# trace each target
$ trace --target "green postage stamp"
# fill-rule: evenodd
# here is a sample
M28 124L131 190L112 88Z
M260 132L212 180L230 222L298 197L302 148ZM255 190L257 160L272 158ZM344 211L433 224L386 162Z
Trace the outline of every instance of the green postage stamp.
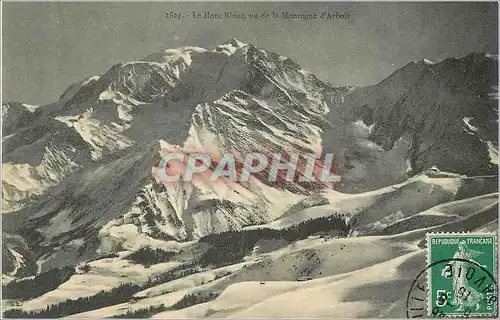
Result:
M448 233L434 234L427 234L428 260L427 278L428 300L428 316L441 317L484 317L491 318L497 316L497 253L496 248L497 238L494 233Z

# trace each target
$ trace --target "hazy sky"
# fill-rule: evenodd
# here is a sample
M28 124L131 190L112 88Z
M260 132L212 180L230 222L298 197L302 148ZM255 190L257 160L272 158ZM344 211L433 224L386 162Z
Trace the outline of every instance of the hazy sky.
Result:
M484 51L497 54L497 41L498 9L495 3L277 3L9 3L3 3L3 101L19 101L31 104L43 104L55 101L70 84L92 75L103 73L115 63L137 60L161 49L190 45L212 48L232 37L292 58L304 68L313 72L320 78L336 85L369 85L378 82L409 61L425 58L436 61L449 57ZM283 20L279 19L257 20L194 20L187 18L181 20L165 19L165 12L172 10L187 15L193 11L232 12L288 12L319 13L325 11L351 14L349 20Z

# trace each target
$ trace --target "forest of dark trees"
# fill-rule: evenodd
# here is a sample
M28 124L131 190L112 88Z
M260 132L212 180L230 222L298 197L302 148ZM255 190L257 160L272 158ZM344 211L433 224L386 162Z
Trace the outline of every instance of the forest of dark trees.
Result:
M162 249L158 248L153 249L149 246L143 246L137 250L126 257L130 262L146 266L150 266L156 264L164 262L167 262L178 253L171 251L166 251Z
M4 318L57 318L92 310L129 301L131 296L145 288L128 283L119 286L107 292L102 291L96 295L89 297L85 297L74 300L69 299L63 302L53 305L47 306L46 310L32 311L24 311L17 309L8 310L4 312ZM148 308L143 308L133 311L128 311L127 313L111 317L112 318L146 318L160 312L171 310L177 310L198 304L210 301L217 297L219 293L211 292L206 293L199 293L189 294L185 296L175 304L167 308L163 304L159 306L152 306Z
M200 271L199 269L191 266L181 266L177 268L155 276L154 279L149 279L144 285L138 285L130 283L126 283L106 291L102 291L92 296L79 298L74 300L69 299L49 306L44 310L29 311L25 311L18 309L12 309L4 311L4 318L50 318L63 317L79 313L106 307L117 304L127 302L136 293L154 286L181 278Z
M119 318L123 319L130 318L149 318L155 314L168 310L167 309L164 305L165 304L162 304L158 306L151 306L148 308L143 308L133 311L128 311L124 314L120 314L115 316L109 317L112 318Z
M4 318L57 318L101 308L120 303L127 302L132 295L144 289L141 286L129 283L125 283L108 291L104 291L104 290L93 296L79 298L75 300L68 299L62 302L48 306L45 310L29 311L24 311L17 309L11 309L4 312Z
M110 318L148 318L158 313L166 311L183 309L194 305L204 303L215 299L218 295L218 293L212 292L204 293L189 294L185 296L175 304L167 308L162 304L158 306L151 306L148 308L143 308L133 311L128 311L127 313L114 316Z
M199 241L209 244L210 248L201 256L199 263L203 266L213 265L219 267L239 262L247 255L251 252L257 242L262 239L281 239L290 242L305 239L309 236L319 232L338 231L340 236L345 236L349 233L349 228L343 216L335 215L308 220L281 230L265 228L249 230L229 231L217 234L211 234L201 238Z
M213 292L209 292L205 293L199 292L200 293L195 293L186 295L180 300L169 308L167 309L170 310L178 310L186 308L195 305L207 302L216 299L219 294L220 293Z
M67 266L59 269L52 269L46 272L39 274L32 278L28 278L20 280L15 280L8 283L2 287L2 293L3 299L13 299L26 300L40 296L47 292L54 290L61 284L67 281L70 277L76 273L75 268L71 266Z

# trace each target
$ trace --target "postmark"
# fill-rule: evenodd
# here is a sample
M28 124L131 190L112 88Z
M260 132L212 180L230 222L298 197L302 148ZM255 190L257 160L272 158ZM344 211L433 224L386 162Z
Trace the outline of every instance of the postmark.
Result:
M440 234L427 234L427 267L419 273L413 282L407 297L406 307L408 318L429 317L496 318L498 307L497 267L496 254L496 235L491 233L474 234L470 233L455 234L451 233L444 233Z

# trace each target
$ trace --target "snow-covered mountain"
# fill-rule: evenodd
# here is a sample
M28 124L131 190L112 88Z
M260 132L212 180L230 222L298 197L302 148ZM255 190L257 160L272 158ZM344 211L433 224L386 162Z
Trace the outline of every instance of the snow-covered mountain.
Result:
M150 285L136 294L151 306L166 299L174 304L191 292L220 292L236 281L294 280L304 276L324 277L364 268L412 251L408 247L423 235L421 228L460 228L460 221L474 217L479 225L465 224L465 229L492 228L498 217L490 210L497 205L498 127L496 57L478 53L433 64L425 60L409 63L378 84L362 88L333 88L287 57L232 39L212 49L193 47L166 50L133 62L115 64L106 72L71 85L56 102L41 107L9 102L2 105L3 162L2 167L4 280L25 277L53 269L87 262L93 272L73 275L58 288L23 302L23 310L38 310L66 299L68 290L78 292L79 297L90 296L127 282ZM219 156L225 153L273 152L322 154L329 151L337 154L336 171L343 178L340 184L285 182L271 183L260 176L251 176L248 182L217 184L201 179L164 186L156 176L159 159L173 149L187 154L202 150ZM285 240L265 242L273 234L259 239L243 263L206 266L204 253L217 248L218 234L229 231L253 235L263 229L286 233ZM354 250L365 245L364 235L376 235L381 238L370 244L376 252L388 242L395 250L375 257L355 260L350 271L318 249L333 250L340 240ZM334 215L346 221L346 227L329 233L325 240L298 240L288 234L298 224L307 224ZM174 260L139 269L126 257L146 246L176 253ZM195 265L199 272L151 286L151 279L166 271ZM229 293L221 295L222 302L199 316L237 314L223 306ZM301 265L295 256L314 254L324 263ZM104 311L82 314L91 317L120 314L118 303ZM256 311L242 314L254 316L270 316L265 310ZM409 231L415 232L400 239L393 235ZM287 272L279 266L279 259L286 259ZM336 236L349 233L354 242ZM437 219L437 212L446 212L447 218ZM284 283L283 291L297 289Z
M345 191L356 192L370 190L403 181L408 177L436 166L441 170L472 176L479 175L496 175L498 171L498 132L497 79L496 70L498 63L497 57L474 53L461 58L451 58L435 64L425 60L410 62L376 85L353 89L336 108L332 108L328 118L332 126L327 129L323 138L325 150L344 150L344 166L339 167L339 172L343 177Z
M4 143L4 208L19 223L5 223L8 229L20 225L41 248L53 248L72 243L101 242L103 248L109 249L106 243L115 241L114 232L131 227L156 239L188 240L215 232L237 229L249 225L267 223L280 215L289 203L310 191L298 184L267 185L265 180L253 178L245 185L235 183L216 188L209 183L181 183L176 187L166 188L155 179L151 169L167 147L177 145L186 152L197 149L218 153L231 152L242 154L250 152L306 152L320 155L323 125L332 93L342 94L342 89L330 88L288 58L232 39L212 50L189 47L154 54L139 61L114 65L103 76L95 76L69 87L57 102L35 109L26 118L19 114L24 105L3 105L5 117L12 124Z

